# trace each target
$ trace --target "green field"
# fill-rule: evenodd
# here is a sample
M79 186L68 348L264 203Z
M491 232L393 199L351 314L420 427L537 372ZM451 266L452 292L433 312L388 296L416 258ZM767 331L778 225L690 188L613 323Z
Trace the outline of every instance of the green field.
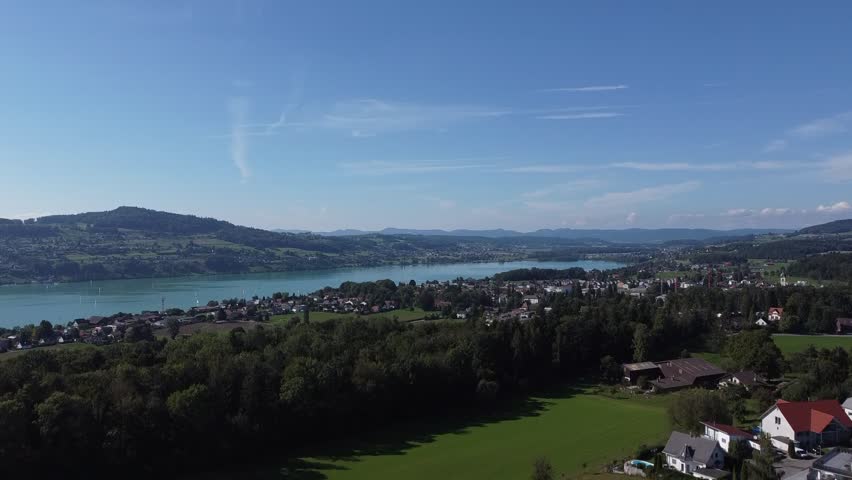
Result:
M383 317L392 318L396 317L400 321L405 322L423 319L427 313L424 310L417 308L412 310L406 309L401 309L368 315L364 315L315 311L311 311L309 315L310 320L320 322L340 318L374 318ZM285 322L295 317L301 318L303 315L294 313L274 316L269 319L273 322Z
M664 279L668 280L669 279L673 279L679 277L683 278L691 274L693 272L685 271L661 271L656 274L656 278Z
M670 430L665 408L669 397L618 399L593 394L586 390L530 398L509 411L462 422L448 420L418 422L375 433L355 446L325 448L323 453L305 457L253 472L218 473L204 478L280 478L281 468L287 468L291 479L368 480L398 479L421 480L447 478L488 479L521 479L529 477L533 460L540 456L548 456L557 472L576 477L601 471L601 467L617 459L631 458L639 445L664 443Z
M831 349L838 346L847 349L852 348L852 335L848 336L818 335L792 335L776 334L772 336L774 341L784 355L788 356L793 353L802 352L811 345L819 349L826 348ZM724 354L708 352L696 352L692 354L716 365L721 365L724 358Z
M58 344L39 347L31 349L17 350L11 350L4 353L0 353L0 362L12 359L28 353L29 352L47 350L69 350L74 349L97 348L97 346L84 343L68 343L64 344Z
M795 335L774 335L773 339L783 354L787 355L798 352L804 351L808 346L812 345L818 349L840 347L847 349L852 348L852 336L811 336L803 335L799 336Z

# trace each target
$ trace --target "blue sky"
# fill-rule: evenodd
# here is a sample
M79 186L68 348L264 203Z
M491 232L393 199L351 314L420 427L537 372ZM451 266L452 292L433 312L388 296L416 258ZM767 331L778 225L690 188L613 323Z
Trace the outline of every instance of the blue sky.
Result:
M852 216L852 38L850 2L609 2L305 1L7 2L0 20L0 218L110 209L125 204L209 216L263 228L313 229L405 227L426 228L483 228L796 227Z

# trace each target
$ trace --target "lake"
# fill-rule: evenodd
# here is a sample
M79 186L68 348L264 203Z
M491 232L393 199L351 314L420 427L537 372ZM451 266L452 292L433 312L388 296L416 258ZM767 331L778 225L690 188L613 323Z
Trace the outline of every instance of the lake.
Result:
M275 292L310 293L327 286L337 287L344 281L362 282L389 279L398 282L437 280L451 280L459 277L481 278L514 269L538 267L563 269L573 267L604 270L621 267L619 263L602 261L551 262L518 261L512 262L441 264L377 267L234 275L217 275L148 279L114 280L43 285L16 285L0 287L0 327L8 327L48 320L54 323L64 324L74 319L94 315L110 315L118 312L137 313L146 310L160 310L163 302L166 308L175 307L184 309L213 300L228 298L249 298L253 296L269 296Z

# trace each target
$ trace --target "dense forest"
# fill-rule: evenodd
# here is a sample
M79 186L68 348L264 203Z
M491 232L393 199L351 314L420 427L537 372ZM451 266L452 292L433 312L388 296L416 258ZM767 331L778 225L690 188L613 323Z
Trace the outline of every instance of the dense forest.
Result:
M678 316L650 301L623 296L585 297L561 295L551 300L552 312L525 323L510 321L488 326L480 322L407 325L384 319L331 321L322 323L293 321L285 326L271 326L219 335L205 334L170 341L145 339L98 348L38 350L4 362L0 378L0 456L27 471L44 473L60 464L66 474L102 473L118 465L159 473L213 466L255 456L273 444L278 453L322 436L337 435L415 415L422 416L448 409L485 403L577 375L597 372L603 356L618 361L634 358L634 332L640 323L649 334L652 356L677 355L686 345L683 339L696 338L710 329L710 315ZM99 451L99 462L65 462L65 458L78 458Z
M845 219L843 220L838 220L822 224L804 228L798 231L799 234L836 234L852 232L852 219Z
M729 292L694 288L670 294L666 302L615 293L612 289L544 295L533 320L487 323L480 320L407 324L384 318L334 320L318 323L293 319L287 324L266 324L253 329L156 340L149 333L127 337L125 342L102 347L34 351L4 361L0 379L0 457L29 472L45 474L60 465L68 475L103 474L120 465L140 473L171 474L255 459L272 449L279 456L311 442L379 426L400 419L492 404L508 397L581 376L600 376L602 381L619 382L622 362L666 359L699 351L725 352L729 368L751 368L771 377L788 368L766 330L747 331L729 339L733 311L755 312L780 303L802 321L782 321L782 325L804 329L823 328L834 313L852 308L849 293L835 289L787 289L769 290L747 289ZM847 382L830 391L819 390L820 374L846 379L848 366L829 374L815 355L798 366L814 378L799 395L846 395L852 382ZM370 284L344 283L339 290L355 295L394 295L413 286L374 281ZM80 458L98 451L99 462L65 462L66 458Z
M800 276L822 280L834 280L848 282L852 282L852 254L836 253L817 255L804 258L791 264L787 269L787 274L795 276Z
M517 269L496 274L493 279L501 281L527 281L544 280L567 279L587 279L587 273L583 268L577 267L573 267L568 269L553 269L543 268Z
M800 259L810 255L839 251L845 251L852 250L852 237L825 236L815 237L794 236L792 237L758 243L746 242L735 242L707 249L707 253L730 256L726 261L740 262L748 258L787 260Z

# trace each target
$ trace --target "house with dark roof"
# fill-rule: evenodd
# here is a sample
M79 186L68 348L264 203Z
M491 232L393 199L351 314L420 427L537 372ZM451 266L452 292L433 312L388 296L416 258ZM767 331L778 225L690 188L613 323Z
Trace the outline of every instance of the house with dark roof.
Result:
M715 387L726 372L718 367L700 358L682 358L657 362L644 362L624 364L624 377L630 384L635 384L639 377L645 376L651 383L656 391L669 391L696 386Z
M817 480L852 480L852 450L841 448L837 448L812 463L810 470L811 475L807 477Z
M766 380L753 371L748 370L730 374L720 383L723 385L742 385L748 392L755 388L760 387L767 386Z
M712 388L717 387L719 380L727 373L715 365L700 358L684 358L657 363L662 373L662 377L651 382L657 391L668 391L691 387L705 387Z
M702 478L707 477L716 478L712 476L724 465L725 452L715 440L703 437L696 437L673 430L663 450L667 466L682 473L698 476L695 473L704 474Z
M712 422L701 422L704 426L704 437L716 441L726 453L729 452L730 446L732 441L745 442L754 438L752 434L739 429L734 426Z
M660 378L662 376L662 372L657 364L653 362L640 362L636 363L623 364L624 377L627 382L635 385L640 377L644 377L649 380Z
M807 402L788 402L780 399L776 404L767 410L761 417L761 430L772 437L773 445L782 450L787 448L787 444L792 441L801 448L812 448L816 446L832 446L841 444L849 439L852 432L852 421L840 403L835 400L823 400Z

